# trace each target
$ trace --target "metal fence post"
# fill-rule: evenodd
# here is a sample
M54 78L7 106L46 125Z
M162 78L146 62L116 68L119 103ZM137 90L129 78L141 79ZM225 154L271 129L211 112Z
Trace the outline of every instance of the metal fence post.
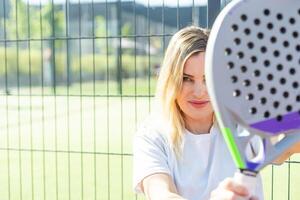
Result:
M208 0L208 15L207 19L208 21L207 25L208 23L208 28L211 28L213 24L215 19L220 11L221 5L221 0Z

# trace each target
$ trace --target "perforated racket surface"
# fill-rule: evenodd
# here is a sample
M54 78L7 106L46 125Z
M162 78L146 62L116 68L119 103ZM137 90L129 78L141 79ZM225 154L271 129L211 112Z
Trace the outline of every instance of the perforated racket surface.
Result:
M239 168L257 171L272 161L291 145L300 140L300 1L294 0L242 0L232 2L225 7L216 20L212 29L206 53L206 76L210 97L223 133L236 163ZM263 140L263 157L256 161L249 160L245 154L245 147L253 135L259 135ZM237 124L249 131L250 135L239 135L236 130ZM271 141L272 137L280 134L285 134L285 138L276 144Z

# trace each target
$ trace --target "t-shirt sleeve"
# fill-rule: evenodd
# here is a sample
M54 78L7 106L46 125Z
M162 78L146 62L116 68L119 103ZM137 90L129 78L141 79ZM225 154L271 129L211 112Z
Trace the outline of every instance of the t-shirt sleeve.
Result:
M141 187L141 183L144 178L150 175L157 173L164 173L171 174L168 164L167 147L166 141L162 135L152 130L152 131L145 127L141 127L138 131L134 139L133 144L133 185L134 191L138 193L142 193Z

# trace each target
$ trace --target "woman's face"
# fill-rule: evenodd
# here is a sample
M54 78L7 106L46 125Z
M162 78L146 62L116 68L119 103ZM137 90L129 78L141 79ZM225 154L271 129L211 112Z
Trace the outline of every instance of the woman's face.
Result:
M204 68L205 52L200 52L195 54L188 58L184 66L183 75L183 83L181 91L177 97L177 102L179 106L183 113L185 121L192 122L211 122L213 112L212 108L205 83Z

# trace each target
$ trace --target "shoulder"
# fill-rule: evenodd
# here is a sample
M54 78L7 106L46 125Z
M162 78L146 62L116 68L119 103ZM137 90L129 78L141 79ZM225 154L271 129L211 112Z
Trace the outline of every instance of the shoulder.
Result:
M143 139L156 141L167 142L168 140L168 132L169 134L167 123L159 116L151 114L143 121L138 125L137 131L135 135L135 139L139 139L137 138Z

